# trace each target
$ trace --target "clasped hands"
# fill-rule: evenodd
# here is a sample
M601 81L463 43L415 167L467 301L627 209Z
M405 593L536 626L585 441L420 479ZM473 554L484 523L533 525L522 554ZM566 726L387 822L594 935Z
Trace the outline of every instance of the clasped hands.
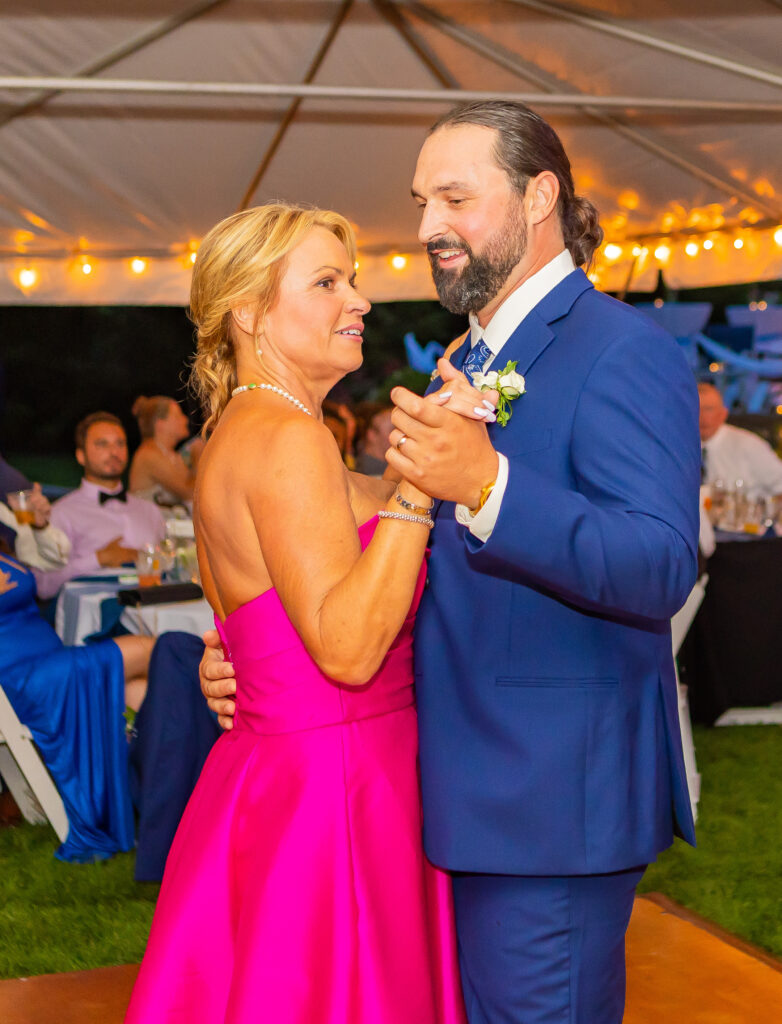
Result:
M499 459L487 432L487 423L494 422L494 411L499 397L496 391L478 391L445 357L438 360L438 371L443 382L442 388L423 398L402 387L393 388L390 396L395 408L391 417L395 427L389 438L390 447L386 453L386 460L392 469L433 498L453 501L473 509L478 505L482 489L496 479Z

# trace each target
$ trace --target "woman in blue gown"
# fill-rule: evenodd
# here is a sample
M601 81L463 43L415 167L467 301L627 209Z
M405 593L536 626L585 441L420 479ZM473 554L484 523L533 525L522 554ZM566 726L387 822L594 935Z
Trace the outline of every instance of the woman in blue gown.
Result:
M51 627L40 617L35 601L35 583L32 573L17 559L0 551L0 682L17 716L29 728L62 798L69 822L69 834L55 855L67 861L88 861L107 857L134 846L134 826L128 779L127 744L125 736L126 678L132 682L128 689L129 703L138 705L143 697L143 680L154 639L131 636L99 642L86 647L66 648ZM17 526L17 552L30 563L50 569L54 560L40 539L26 536L30 528Z

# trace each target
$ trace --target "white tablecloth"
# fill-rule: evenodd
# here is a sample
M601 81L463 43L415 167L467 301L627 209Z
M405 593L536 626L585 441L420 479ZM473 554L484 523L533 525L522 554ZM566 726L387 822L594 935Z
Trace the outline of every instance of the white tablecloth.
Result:
M120 584L115 577L108 577L106 581L70 582L65 584L58 599L55 617L55 629L65 644L71 646L84 644L85 638L102 630L101 612L103 601L115 596L120 587L129 584ZM143 635L157 635L169 631L181 631L199 635L214 626L212 609L204 598L199 600L124 608L120 618L121 624L132 633Z

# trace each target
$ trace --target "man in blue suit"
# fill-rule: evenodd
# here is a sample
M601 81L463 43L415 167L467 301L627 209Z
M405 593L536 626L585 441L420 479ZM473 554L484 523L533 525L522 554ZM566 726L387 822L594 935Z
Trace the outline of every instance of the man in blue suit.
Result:
M440 299L449 310L470 315L470 334L438 364L446 393L459 375L503 369L510 360L526 379L526 392L513 401L509 424L472 422L403 389L396 389L390 466L441 501L433 534L428 587L418 615L415 650L426 851L433 862L453 872L461 969L470 1024L619 1024L624 1006L624 941L635 889L646 865L678 835L694 840L680 741L669 620L686 599L696 576L700 458L697 391L691 372L673 339L631 308L595 291L582 269L602 237L593 206L575 194L569 163L556 133L541 118L519 104L492 102L458 107L434 126L421 151L412 188Z
M463 372L469 377L514 363L527 382L507 425L470 420L397 387L389 464L438 499L427 590L418 613L415 649L426 848L431 861L453 872L461 971L470 1024L620 1024L624 1002L624 941L635 889L646 865L679 834L693 842L693 826L682 758L669 620L684 602L696 577L700 467L697 388L675 341L633 309L595 291L582 270L602 237L593 205L575 195L568 158L551 126L521 104L488 102L455 109L431 129L418 161L412 193L421 208L420 239L427 249L440 299L448 309L470 315L470 334L440 361L440 403ZM230 668L216 656L202 663L202 686L218 712L230 713Z

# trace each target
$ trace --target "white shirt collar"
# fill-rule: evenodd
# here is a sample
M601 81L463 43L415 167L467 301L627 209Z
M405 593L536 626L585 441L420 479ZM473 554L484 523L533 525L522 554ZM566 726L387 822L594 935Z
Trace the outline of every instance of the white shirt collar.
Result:
M513 291L502 303L485 328L481 327L475 314L469 314L471 345L475 345L479 340L483 340L494 356L498 354L508 339L527 315L550 291L576 269L570 252L565 249Z

